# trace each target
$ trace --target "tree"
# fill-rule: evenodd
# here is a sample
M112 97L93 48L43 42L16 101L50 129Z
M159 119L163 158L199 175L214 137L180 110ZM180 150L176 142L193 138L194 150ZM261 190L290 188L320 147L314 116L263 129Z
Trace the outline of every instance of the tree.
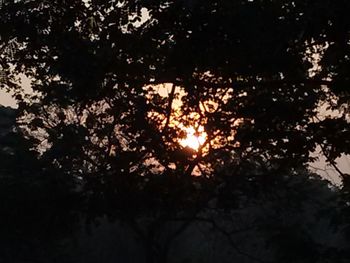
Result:
M336 80L324 80L331 74L336 76L322 64L332 49L325 48L332 40L327 38L327 32L333 28L332 11L336 11L338 7L332 4L319 22L311 12L318 3L286 3L261 1L227 3L223 1L204 4L194 1L189 4L181 2L170 4L148 4L141 1L122 5L92 1L88 6L78 0L68 8L65 4L40 2L20 2L3 8L2 12L9 13L3 22L7 29L3 34L4 43L15 37L20 48L12 62L17 64L17 70L33 78L32 88L41 93L40 103L32 105L32 111L41 111L45 107L56 107L56 113L45 117L54 119L53 126L57 126L60 119L68 127L67 114L71 109L70 118L75 118L75 126L70 124L69 129L76 129L80 136L97 136L96 140L103 141L102 137L117 128L129 142L133 138L139 150L146 148L135 160L151 155L166 167L174 157L170 155L178 147L176 139L182 135L177 127L162 127L159 122L170 118L172 98L161 98L156 93L149 99L148 92L141 88L150 84L171 83L185 94L178 122L202 125L208 135L208 142L221 139L222 150L212 150L208 156L188 160L196 164L200 161L207 164L218 158L221 153L230 150L244 158L248 155L265 156L265 160L298 160L299 164L305 164L309 159L309 153L321 142L327 141L325 148L332 147L334 153L327 153L330 160L348 151L321 135L316 136L315 129L327 135L327 129L322 121L315 121L318 103L328 96L322 87L322 83L335 90ZM311 67L309 59L315 52L324 53L319 72L312 78L309 73ZM141 8L148 8L150 19L137 28L133 22L141 18ZM116 141L98 150L108 153L122 143L123 138L109 138ZM344 117L330 121L346 127L347 123ZM217 104L215 109L208 109L202 105L209 102ZM106 131L91 132L96 126L101 127L103 121ZM51 127L35 118L36 125ZM338 140L344 140L348 135L345 130ZM156 112L159 118L149 117L151 112ZM91 114L92 106L101 108ZM191 112L198 114L189 119ZM9 64L4 63L4 68L9 68ZM330 26L324 23L329 20Z
M30 149L33 142L23 137L16 123L17 110L0 106L0 183L0 197L1 201L0 212L0 261L20 262L22 260L36 262L40 261L43 256L48 260L57 257L62 251L63 246L59 247L60 243L75 232L78 224L80 212L78 208L81 203L71 178L67 176L50 165L44 164L37 157L37 152Z
M18 124L26 138L34 138L32 146L41 153L40 159L79 183L86 195L89 213L93 215L107 214L113 217L129 212L126 221L148 212L160 219L178 215L184 211L194 216L215 196L220 185L231 180L238 180L240 174L249 174L243 179L264 184L274 183L277 174L295 174L312 160L310 153L320 146L331 165L342 154L349 154L349 139L347 75L349 56L349 24L346 18L350 10L345 1L223 1L96 1L8 1L1 7L1 50L8 50L0 59L0 64L7 77L2 81L4 88L15 91L19 104ZM205 142L196 150L185 148L179 143L188 126L205 135ZM31 77L34 94L24 97L16 80L19 73ZM318 108L323 101L329 101L331 108L339 110L339 116L320 119ZM157 91L157 86L170 84L169 94L165 97ZM229 167L231 176L220 176ZM18 48L13 52L13 42ZM194 179L194 173L202 175Z

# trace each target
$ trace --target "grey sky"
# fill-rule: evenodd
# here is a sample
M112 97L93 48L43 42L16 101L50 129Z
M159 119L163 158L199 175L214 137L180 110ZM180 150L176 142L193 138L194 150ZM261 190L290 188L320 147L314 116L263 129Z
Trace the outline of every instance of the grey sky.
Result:
M14 107L16 106L16 102L15 101L11 96L10 94L2 90L0 90L0 105Z

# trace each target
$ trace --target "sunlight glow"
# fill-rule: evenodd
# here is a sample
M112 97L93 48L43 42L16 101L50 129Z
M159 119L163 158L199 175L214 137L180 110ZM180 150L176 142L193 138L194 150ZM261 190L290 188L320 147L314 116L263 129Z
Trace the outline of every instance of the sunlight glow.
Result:
M187 134L186 138L180 140L180 144L184 147L189 147L195 150L198 150L205 142L207 137L203 127L199 127L198 131L196 133L196 130L192 127L187 127L189 128L185 128L185 130Z

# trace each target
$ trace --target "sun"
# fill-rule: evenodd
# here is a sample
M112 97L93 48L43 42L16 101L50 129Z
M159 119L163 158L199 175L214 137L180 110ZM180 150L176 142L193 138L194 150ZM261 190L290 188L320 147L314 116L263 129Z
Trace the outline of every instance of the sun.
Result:
M196 133L196 131L193 127L189 127L184 129L187 134L186 138L180 140L180 145L182 145L184 147L189 147L195 150L197 150L205 143L206 139L206 134L204 131L203 127L199 127L198 131Z

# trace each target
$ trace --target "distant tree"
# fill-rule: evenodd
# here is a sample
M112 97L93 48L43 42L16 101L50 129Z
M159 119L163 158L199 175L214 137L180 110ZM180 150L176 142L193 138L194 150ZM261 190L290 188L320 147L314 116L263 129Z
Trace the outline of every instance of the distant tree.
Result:
M60 253L65 253L56 247L64 239L71 236L78 224L79 218L79 211L78 207L79 199L74 185L71 179L50 165L43 165L42 161L38 160L37 152L31 150L32 142L24 138L16 125L17 110L0 106L0 197L1 201L0 210L0 261L9 262L20 262L21 260L37 262L46 257L46 259L58 257Z

